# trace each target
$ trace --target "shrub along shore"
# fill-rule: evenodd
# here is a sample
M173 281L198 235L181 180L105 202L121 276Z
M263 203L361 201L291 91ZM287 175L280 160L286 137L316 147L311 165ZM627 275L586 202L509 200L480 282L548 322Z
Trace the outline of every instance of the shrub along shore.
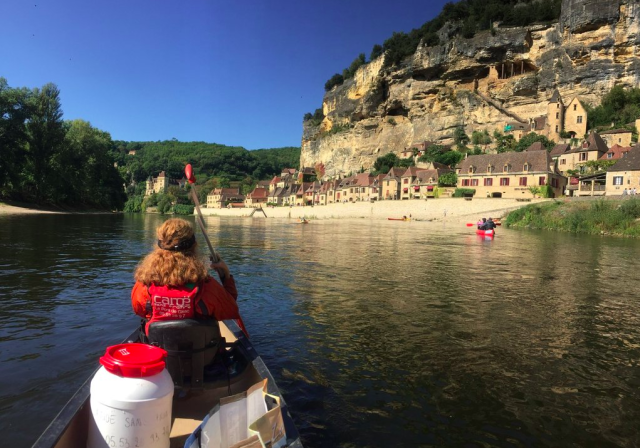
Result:
M506 226L515 228L545 229L578 233L614 235L632 237L640 237L640 199L631 198L623 200L608 200L604 199L588 200L556 201L529 205L510 212L503 222Z

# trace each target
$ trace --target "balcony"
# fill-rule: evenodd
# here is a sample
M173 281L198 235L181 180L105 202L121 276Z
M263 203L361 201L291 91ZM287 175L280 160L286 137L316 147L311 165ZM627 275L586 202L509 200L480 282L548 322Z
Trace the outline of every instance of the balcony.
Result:
M580 187L580 191L583 192L592 192L590 191L598 192L605 191L606 189L606 185L597 184L593 185L593 189L590 184L581 184Z

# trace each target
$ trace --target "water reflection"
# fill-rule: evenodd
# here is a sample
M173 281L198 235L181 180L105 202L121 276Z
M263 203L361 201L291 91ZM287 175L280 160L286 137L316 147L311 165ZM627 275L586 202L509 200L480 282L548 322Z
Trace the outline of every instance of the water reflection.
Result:
M240 305L251 336L282 389L307 446L558 446L632 446L638 443L640 321L636 299L639 243L634 241L501 229L494 241L479 238L465 227L418 222L405 223L361 220L315 221L306 226L270 219L225 219L207 217L208 235L233 269L240 291ZM42 216L0 218L0 292L6 305L0 312L0 430L20 446L35 439L34 420L41 430L95 364L96 355L107 345L128 333L137 322L130 310L128 295L134 266L153 244L154 231L162 216Z

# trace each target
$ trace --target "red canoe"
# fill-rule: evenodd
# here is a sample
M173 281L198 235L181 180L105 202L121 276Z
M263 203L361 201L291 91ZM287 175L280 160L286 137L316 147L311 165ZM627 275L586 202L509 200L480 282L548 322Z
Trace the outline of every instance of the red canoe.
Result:
M489 237L493 237L495 236L495 232L492 228L492 230L483 230L477 229L476 232L477 235Z

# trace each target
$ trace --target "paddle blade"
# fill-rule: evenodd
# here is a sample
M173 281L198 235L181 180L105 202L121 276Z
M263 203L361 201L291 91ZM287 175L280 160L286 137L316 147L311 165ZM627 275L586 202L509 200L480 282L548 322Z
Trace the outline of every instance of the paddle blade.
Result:
M476 224L471 223L467 223L466 225L467 227L471 227L475 225Z
M196 179L194 174L193 171L191 164L187 164L185 168L185 175L189 183L191 184L195 183Z

